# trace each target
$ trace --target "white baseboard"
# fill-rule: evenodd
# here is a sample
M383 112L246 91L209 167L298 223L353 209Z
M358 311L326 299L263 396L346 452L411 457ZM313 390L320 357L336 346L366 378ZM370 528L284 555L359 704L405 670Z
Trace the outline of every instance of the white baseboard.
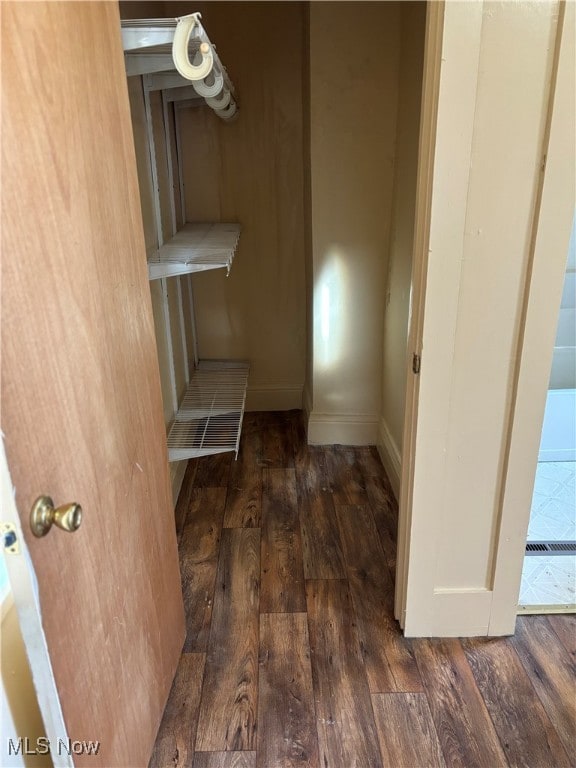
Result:
M311 412L308 421L308 443L312 445L332 445L336 444L349 445L372 445L376 444L378 432L378 423L376 415L366 414L335 414L317 413Z
M170 464L170 469L172 488L173 505L175 509L182 485L188 462L189 461L185 460L184 461L172 462Z
M399 500L401 476L401 453L384 419L382 418L379 425L377 448L397 501Z
M513 634L513 627L500 632L490 632L490 615L493 596L493 592L482 588L477 589L443 589L435 590L430 596L429 603L424 611L418 611L411 617L406 617L404 631L405 637L475 637L493 634L502 635Z
M302 386L294 386L290 383L280 382L261 382L257 381L249 382L246 397L246 404L245 409L248 411L280 411L298 409L302 409Z

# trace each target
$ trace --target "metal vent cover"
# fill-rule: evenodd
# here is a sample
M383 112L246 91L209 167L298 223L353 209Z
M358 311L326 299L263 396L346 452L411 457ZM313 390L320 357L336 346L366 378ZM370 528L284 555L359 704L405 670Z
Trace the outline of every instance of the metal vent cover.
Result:
M527 542L525 550L526 556L548 556L571 555L576 555L576 541L535 541Z

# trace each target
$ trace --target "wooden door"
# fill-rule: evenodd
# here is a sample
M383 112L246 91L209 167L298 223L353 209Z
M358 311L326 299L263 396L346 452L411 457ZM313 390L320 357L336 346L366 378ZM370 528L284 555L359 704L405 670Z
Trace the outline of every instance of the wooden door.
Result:
M108 2L15 2L2 4L2 430L22 524L38 579L44 628L69 738L100 741L98 756L74 758L77 766L146 766L184 639L183 612L158 369L117 4ZM50 494L57 504L76 500L83 506L83 523L74 535L54 528L44 539L33 538L27 518L35 497Z

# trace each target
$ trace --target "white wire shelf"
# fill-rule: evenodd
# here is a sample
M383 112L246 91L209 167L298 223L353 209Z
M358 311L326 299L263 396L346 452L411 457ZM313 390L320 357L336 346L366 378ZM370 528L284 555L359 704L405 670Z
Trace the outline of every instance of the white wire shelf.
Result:
M158 249L148 260L149 280L214 269L225 268L229 272L235 253L240 233L240 225L235 223L195 223L185 225L174 237Z
M243 417L249 368L249 363L245 361L200 361L192 375L190 382L168 436L169 461L176 461L219 453L234 451L237 457Z

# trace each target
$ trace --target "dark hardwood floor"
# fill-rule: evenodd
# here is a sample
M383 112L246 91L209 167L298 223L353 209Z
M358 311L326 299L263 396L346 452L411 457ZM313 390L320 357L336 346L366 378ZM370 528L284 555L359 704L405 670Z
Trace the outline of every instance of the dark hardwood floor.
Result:
M150 764L151 768L371 768L480 767L521 766L543 768L574 765L576 743L574 670L576 616L521 617L514 638L457 640L404 639L392 615L397 507L375 448L307 447L301 412L246 414L238 461L230 453L190 461L176 511L187 628L184 650Z

